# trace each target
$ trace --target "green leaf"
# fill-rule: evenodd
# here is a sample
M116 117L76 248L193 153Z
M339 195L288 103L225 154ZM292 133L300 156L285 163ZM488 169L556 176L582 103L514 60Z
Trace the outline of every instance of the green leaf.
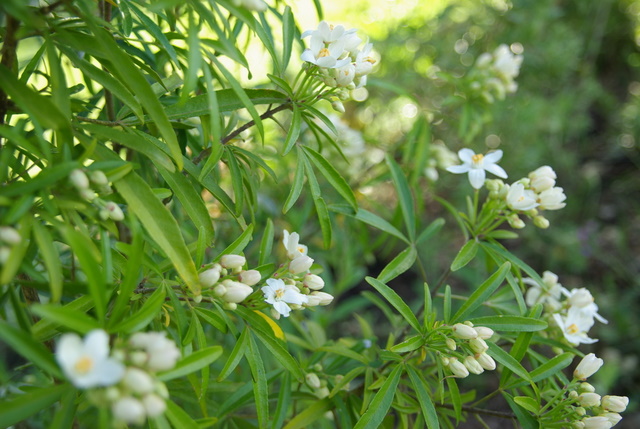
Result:
M247 227L237 239L233 241L230 245L221 252L220 255L221 256L225 254L240 254L252 239L253 228L253 224L247 225Z
M307 146L301 146L306 153L311 161L327 180L331 185L351 206L354 210L358 209L357 201L353 192L346 181L330 163L319 153Z
M261 241L259 253L259 257L258 266L262 266L267 262L267 258L271 256L272 252L274 236L274 228L273 221L269 218L268 218L265 225Z
M32 193L46 187L57 186L57 182L64 178L68 177L71 171L79 167L79 163L75 161L71 161L58 164L54 166L47 167L47 169L42 171L36 176L27 181L21 182L16 182L8 186L0 187L0 196L12 197L24 195Z
M440 230L445 223L444 219L440 218L437 218L426 228L420 233L416 241L416 245L420 244L425 240L429 238Z
M46 372L57 378L62 378L62 374L51 353L47 348L33 339L29 333L14 327L0 319L0 339L27 360Z
M358 208L355 212L350 206L342 205L332 205L328 208L334 212L344 214L352 217L358 220L396 237L409 244L409 241L402 232L401 232L391 224L377 215L362 208Z
M61 324L56 321L48 319L42 319L35 324L34 324L31 330L36 341L44 341L51 338L58 333L57 329ZM91 309L94 305L92 298L88 295L82 295L77 299L64 306L62 306L60 312L69 311L77 313L79 312L83 315Z
M292 119L287 132L284 143L284 147L282 151L282 156L287 155L293 147L297 140L300 134L301 126L301 114L300 109L295 102L292 106L293 115L292 113Z
M157 317L165 300L166 293L164 287L158 287L154 293L145 301L141 308L129 317L113 327L113 331L117 332L130 333L137 332L145 327Z
M407 366L407 371L415 392L422 411L425 422L428 429L440 429L437 413L433 403L428 385L418 371L411 366Z
M421 347L426 343L425 338L421 335L416 335L411 337L410 337L403 341L391 347L389 350L395 353L404 353L408 352L413 351Z
M417 257L417 251L412 245L397 255L390 263L386 265L382 272L378 275L377 279L384 283L386 283L410 269L413 265Z
M548 325L545 321L528 317L504 315L497 315L495 316L487 316L474 318L469 320L475 325L488 327L500 332L533 332L546 329Z
M495 255L499 255L500 256L511 263L511 264L516 266L526 273L526 274L542 286L543 282L542 279L536 271L527 264L505 249L497 244L482 242L481 244L485 250L487 250Z
M371 277L366 277L365 280L377 290L402 316L416 331L420 332L422 331L421 326L415 315L408 305L402 300L399 295L388 286L379 280Z
M532 382L530 375L522 365L510 355L501 348L494 343L488 341L489 350L488 348L487 353L497 361L502 364L510 370L528 382Z
M568 352L554 357L538 367L529 372L533 383L544 380L553 376L560 374L563 369L571 365L575 355ZM517 381L504 387L506 389L512 389L521 387L527 385L527 381Z
M85 334L92 330L97 329L102 327L100 323L83 312L66 307L53 304L35 304L31 306L31 310L40 317L54 323L59 326L63 326L74 331Z
M67 384L61 385L56 385L44 388L35 388L29 389L27 393L14 396L7 399L6 396L0 404L0 427L5 428L25 420L39 411L49 408L63 395L73 388Z
M60 261L60 256L58 251L54 244L52 236L48 229L39 222L36 221L33 225L34 236L38 245L38 249L41 255L47 270L52 302L59 302L62 295L63 282L62 273L62 267Z
M325 248L329 248L331 246L332 234L332 229L331 222L327 206L323 198L319 197L314 198L314 203L318 217L320 225L323 238L323 244Z
M296 164L296 168L291 189L289 193L282 209L283 213L287 213L289 210L295 203L298 199L301 193L303 187L304 181L304 168L305 164L306 156L304 152L301 147L297 148L298 161Z
M221 346L211 346L204 349L193 352L192 354L180 360L173 369L159 373L156 377L161 381L168 381L173 379L182 377L200 370L214 362L217 358L221 356L223 350Z
M168 210L157 198L147 183L133 172L113 183L129 206L130 210L138 217L150 236L160 247L169 258L188 287L196 296L200 291L200 284L197 272L189 251L185 243L178 223Z
M133 215L130 222L130 232L133 238L129 250L125 255L127 262L118 291L114 306L111 312L109 324L121 320L127 306L134 291L138 284L141 268L143 256L144 236L137 218Z
M249 329L245 328L236 342L234 347L231 352L229 357L217 378L218 382L220 382L227 378L231 373L237 366L241 360L249 346Z
M391 406L401 375L403 367L398 364L393 370L388 377L369 405L367 410L357 422L354 429L374 429L380 426L388 411Z
M462 401L458 386L455 378L451 377L447 377L446 379L448 390L449 388L450 396L451 400L455 414L457 422L461 421L462 411Z
M521 425L523 429L540 429L540 423L524 409L514 401L513 397L508 393L503 391L502 394L507 401L510 407L516 416L519 424Z
M175 428L191 428L195 429L199 427L198 423L192 419L190 415L180 406L178 405L170 399L165 399L167 407L165 414L167 418Z
M283 429L302 429L307 428L314 422L323 416L327 411L331 409L332 403L328 398L323 398L325 399L313 401L313 403L295 416Z
M276 409L272 419L272 429L279 429L283 427L284 421L287 417L290 408L292 403L291 398L291 386L292 386L290 373L284 372L281 377Z
M404 221L408 233L409 239L413 242L415 239L415 232L416 224L413 198L407 180L402 171L399 165L387 154L386 161L390 171L393 182L397 192Z
M291 355L282 344L267 332L263 331L260 329L253 329L252 332L264 345L282 365L285 369L289 371L301 382L305 379L305 375L299 364Z
M259 427L261 429L268 427L269 416L268 393L267 381L266 379L264 366L259 349L252 336L249 336L249 348L248 353L245 354L251 370L254 388L254 395Z
M537 415L540 409L540 404L534 398L522 396L518 396L513 398L514 402L535 415Z
M282 23L283 27L282 36L282 51L282 75L284 75L291 57L293 41L294 37L295 29L295 21L290 6L286 6L282 16Z
M175 50L163 32L164 31L132 2L128 2L128 7L133 11L140 21L144 29L156 38L164 50L170 57L174 64L179 64Z
M195 307L193 310L199 314L200 318L207 322L223 333L227 333L227 326L223 318L213 311L202 307Z
M336 344L334 345L329 345L318 348L317 351L322 351L339 355L346 357L353 360L361 362L365 365L369 365L369 359L365 356L349 348L342 344Z
M492 294L501 284L511 267L510 263L505 262L499 269L475 290L469 298L454 315L450 323L455 323L459 321L464 321L466 317L470 315L473 311L485 303Z
M451 270L456 271L468 264L474 258L478 251L479 245L476 239L473 238L464 245L458 253L451 265Z

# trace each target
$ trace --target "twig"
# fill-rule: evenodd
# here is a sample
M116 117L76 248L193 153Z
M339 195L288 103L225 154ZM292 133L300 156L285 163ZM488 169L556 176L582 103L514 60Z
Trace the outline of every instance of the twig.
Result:
M86 122L113 127L120 126L124 126L127 124L125 124L120 121L108 121L95 119L81 116L76 116L75 118L80 121L82 122Z
M18 40L16 34L20 26L20 21L11 15L7 15L6 20L6 26L5 35L2 48L0 52L1 58L0 63L10 71L12 70L16 60L16 55ZM9 103L8 96L5 91L0 89L0 125L5 124L5 116L9 108ZM0 139L0 147L3 145Z

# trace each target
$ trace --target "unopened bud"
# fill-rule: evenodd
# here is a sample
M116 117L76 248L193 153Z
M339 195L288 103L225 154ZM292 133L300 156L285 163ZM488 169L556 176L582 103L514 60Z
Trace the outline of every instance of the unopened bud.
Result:
M473 356L466 356L463 362L465 367L467 368L470 373L476 374L480 374L485 371L484 370L483 368Z
M317 275L309 273L304 276L303 283L306 287L312 290L319 290L323 288L325 284L323 279Z
M321 387L321 385L319 377L314 373L310 373L306 375L306 381L308 385L312 388L317 389Z
M624 412L627 407L629 402L629 398L625 396L606 395L602 399L602 406L605 410L617 413Z
M115 419L121 421L128 423L141 423L145 420L146 412L142 403L138 400L132 397L123 397L112 404L112 413Z
M331 103L332 108L336 111L340 112L341 113L345 113L345 108L342 102L337 100Z
M308 271L312 265L314 260L306 255L300 255L291 261L288 266L288 270L293 274L297 274Z
M488 350L488 346L485 341L481 338L470 339L469 344L470 348L475 352L473 353L483 353Z
M597 358L594 353L590 353L583 358L574 371L573 375L575 379L581 380L585 380L599 370L603 364L603 360L601 358Z
M7 226L2 226L4 227L0 227L0 242L6 243L10 245L16 245L20 243L22 239L21 235L19 233L15 228Z
M252 286L256 284L261 280L261 276L259 271L255 270L246 270L239 273L239 281L249 286Z
M516 215L514 214L510 216L507 219L510 226L515 229L521 229L525 227L525 223Z
M89 173L89 177L92 182L99 186L107 186L109 183L108 179L104 172L100 170L96 170Z
M124 219L124 215L121 209L116 203L110 201L105 204L104 210L105 209L108 213L108 217L115 221L121 221Z
M446 341L446 345L450 350L455 351L457 347L456 342L455 340L451 338L447 338Z
M227 255L223 255L220 260L220 264L225 268L229 269L233 269L242 267L246 262L245 256L229 254Z
M223 300L229 303L239 303L246 299L252 292L253 294L253 289L248 285L230 280L224 280L222 283L226 289L226 293L222 297Z
M546 229L549 227L550 223L548 219L547 219L543 216L536 216L533 218L533 222L535 226L542 229Z
M476 355L475 356L475 357L479 364L486 370L495 370L496 368L496 364L493 358L487 354L485 353L481 353Z
M600 415L600 416L605 418L610 422L612 426L614 426L622 420L622 416L619 414L615 412L606 412Z
M318 305L323 306L329 305L333 300L334 298L333 296L329 294L324 292L314 291L308 296L319 300Z
M7 261L8 260L11 253L11 249L8 247L4 246L0 246L0 264L2 264L4 265Z
M586 415L586 409L583 407L577 407L576 406L575 411L579 416L582 416Z
M590 408L599 406L601 401L601 396L596 393L586 392L588 393L583 393L579 395L578 400L580 405L586 408Z
M157 417L163 414L166 409L166 403L164 399L159 396L155 394L151 393L144 396L142 402L148 417Z
M469 371L465 365L460 362L457 358L451 358L450 357L448 366L451 371L455 377L461 378L465 378L469 375Z
M97 194L93 190L86 188L88 189L83 189L79 190L79 194L81 198L89 202L93 201L97 196Z
M215 267L204 271L199 274L199 279L203 287L207 288L211 287L217 283L220 277L220 268Z
M590 384L586 382L582 382L579 387L580 391L584 393L585 392L591 393L595 392L595 387Z
M475 329L465 324L457 323L452 327L453 335L458 338L463 339L470 339L477 338L478 334Z
M237 309L237 305L236 303L226 302L223 304L223 308L231 311L235 311Z
M89 187L89 180L86 175L83 171L79 169L75 169L70 173L69 178L71 184L79 190L86 189Z
M494 331L490 328L482 326L481 326L474 327L478 335L478 338L484 339L488 339L492 337L494 335Z
M126 371L123 377L123 384L131 391L135 393L142 394L148 393L152 392L154 388L154 384L153 380L150 375L146 372L137 368L129 367Z

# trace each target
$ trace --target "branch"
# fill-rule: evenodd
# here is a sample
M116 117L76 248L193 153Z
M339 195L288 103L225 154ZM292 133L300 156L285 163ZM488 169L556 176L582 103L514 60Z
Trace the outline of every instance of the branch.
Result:
M16 60L16 53L18 41L16 34L20 26L20 21L11 15L7 15L6 20L6 24L5 35L2 48L0 52L1 58L0 63L10 71L12 70ZM5 116L9 108L9 102L7 94L2 90L0 90L0 125L4 124L5 120Z

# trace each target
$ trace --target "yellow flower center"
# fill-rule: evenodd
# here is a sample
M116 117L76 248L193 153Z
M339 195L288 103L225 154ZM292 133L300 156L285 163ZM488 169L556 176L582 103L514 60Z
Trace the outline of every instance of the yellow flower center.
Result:
M275 298L280 299L282 298L285 292L285 289L277 289L275 293Z
M474 154L472 157L472 162L477 165L477 164L481 163L484 157L482 154Z
M579 329L577 325L576 324L572 324L567 328L567 332L571 334L575 334L579 332Z
M376 60L370 57L368 57L364 60L367 62L372 63L370 64L375 64Z
M329 56L330 54L329 50L326 48L324 48L320 50L318 56L320 58Z
M84 356L79 359L78 360L74 366L74 368L78 373L85 374L91 370L94 365L93 361L90 357Z
M304 247L300 246L298 246L297 249L300 253L304 253L304 249L305 251Z

